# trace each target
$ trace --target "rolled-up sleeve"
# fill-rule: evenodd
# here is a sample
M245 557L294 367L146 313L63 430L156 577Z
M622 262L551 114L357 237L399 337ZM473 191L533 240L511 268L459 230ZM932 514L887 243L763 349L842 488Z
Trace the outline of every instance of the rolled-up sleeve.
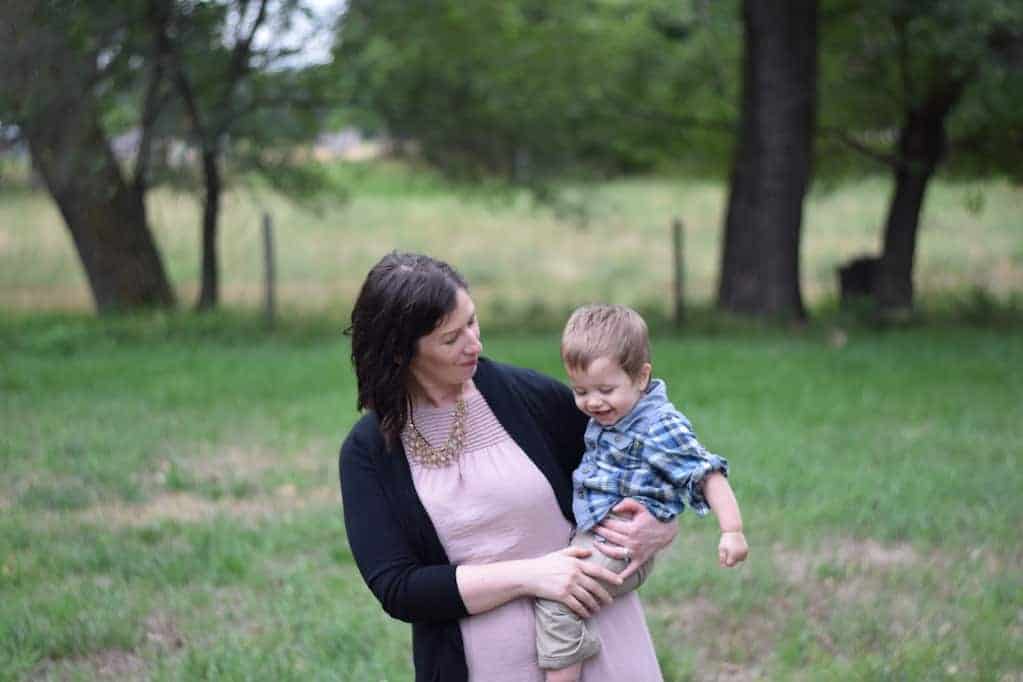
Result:
M350 549L364 581L389 615L404 622L421 623L448 621L465 617L468 613L457 586L454 564L424 564L413 552L397 515L384 491L380 472L374 464L371 455L372 444L358 434L358 424L342 445L339 464L344 522Z
M724 458L709 452L699 443L689 421L679 414L670 414L663 416L651 426L647 441L647 460L652 468L679 491L683 503L699 515L704 515L710 510L703 491L703 481L708 474L717 471L728 476L728 462Z

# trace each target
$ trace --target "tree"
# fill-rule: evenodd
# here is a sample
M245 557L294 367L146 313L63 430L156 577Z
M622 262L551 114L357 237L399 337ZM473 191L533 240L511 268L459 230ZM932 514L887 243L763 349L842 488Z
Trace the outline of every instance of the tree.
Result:
M202 283L198 308L212 307L218 300L216 229L229 152L235 171L255 169L269 174L273 185L290 190L322 185L316 174L294 169L291 152L296 142L310 139L318 130L320 111L335 102L321 66L285 64L302 47L281 45L294 19L306 11L298 0L265 1L113 0L106 4L37 0L0 5L0 120L13 121L28 144L33 160L66 220L101 311L174 303L174 298L146 220L145 195L150 187L169 176L153 152L163 140L190 135L200 153L203 196ZM115 119L122 128L136 128L140 133L131 180L126 180L109 147L110 132ZM262 43L256 37L261 28L274 30Z
M810 175L816 92L817 37L817 3L813 0L746 0L742 6L745 30L740 131L730 184L718 300L720 308L738 313L804 318L805 312L799 285L799 250L802 222L802 205Z
M63 216L81 260L98 310L102 313L142 307L171 306L175 299L148 225L144 200L146 167L138 165L133 183L127 183L114 157L102 123L102 110L95 87L102 78L98 64L104 58L110 63L119 59L105 39L125 28L107 23L111 15L96 16L89 21L58 3L26 2L2 4L0 15L0 108L16 123L31 152L33 162Z
M318 117L302 115L337 103L328 93L322 81L308 76L316 67L296 71L283 65L301 49L282 45L278 37L257 45L257 34L269 29L275 37L288 33L298 15L310 16L303 4L294 0L271 3L267 0L231 0L224 2L179 2L175 0L148 0L148 24L159 47L159 58L165 65L189 122L189 136L199 151L203 193L201 231L201 286L196 306L200 311L216 307L220 297L217 231L225 179L225 165L229 152L234 152L236 160L246 156L245 145L249 144L249 168L274 171L271 156L275 148L289 147L299 139L309 139L317 128ZM287 111L287 116L278 116L273 129L249 125L268 110ZM252 142L260 143L252 154ZM276 171L284 172L277 163Z
M960 166L980 173L1017 172L1022 162L1020 145L1023 111L1018 74L1015 88L1010 84L1014 50L1023 42L1023 12L1016 3L993 0L965 3L948 0L930 0L910 3L899 0L877 0L867 3L836 3L832 10L841 19L827 23L828 43L833 46L828 67L825 135L886 165L893 173L893 190L883 230L882 251L867 290L884 316L901 315L912 309L914 300L913 273L921 216L929 183L950 153L959 153ZM957 122L956 110L965 113Z

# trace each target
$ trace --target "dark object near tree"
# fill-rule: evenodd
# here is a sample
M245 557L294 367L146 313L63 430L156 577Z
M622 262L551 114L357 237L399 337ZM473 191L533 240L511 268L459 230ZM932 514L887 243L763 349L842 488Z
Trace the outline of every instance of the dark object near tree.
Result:
M873 256L862 256L848 262L838 268L838 273L840 293L840 300L842 307L848 307L856 303L873 298L880 264L880 258Z

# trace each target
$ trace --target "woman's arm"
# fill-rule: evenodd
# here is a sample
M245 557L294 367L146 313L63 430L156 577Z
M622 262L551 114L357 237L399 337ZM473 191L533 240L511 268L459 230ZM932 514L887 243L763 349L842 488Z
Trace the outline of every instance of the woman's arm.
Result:
M460 565L457 569L458 588L470 614L475 614L484 612L521 597L536 597L562 602L582 618L588 618L597 612L601 606L611 603L613 597L598 581L620 585L623 579L612 571L592 562L581 560L590 555L589 550L577 547L569 547L535 559L498 562L485 565Z
M376 448L383 447L382 438L377 437L375 423L361 423L354 428L341 449L340 472L344 517L349 547L365 582L390 616L408 622L431 622L455 620L468 614L457 585L454 565L423 565L409 547L406 536L384 491L371 455Z

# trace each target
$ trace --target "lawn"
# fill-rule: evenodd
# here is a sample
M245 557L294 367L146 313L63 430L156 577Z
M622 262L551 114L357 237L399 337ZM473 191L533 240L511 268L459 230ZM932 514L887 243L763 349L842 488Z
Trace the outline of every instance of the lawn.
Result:
M295 680L410 680L408 626L387 619L360 580L345 541L336 474L337 445L355 419L353 381L340 322L295 317L269 335L248 315L155 315L98 322L84 315L8 312L0 326L0 679ZM852 326L841 335L823 323L798 330L700 327L679 335L660 330L654 335L655 368L708 447L730 459L752 551L748 564L733 572L717 569L715 523L689 516L641 595L668 680L1018 680L1023 678L1023 437L1023 332L1017 324L958 328L935 324L878 332ZM487 355L561 375L554 333L489 333L483 318Z
M225 199L220 244L224 313L197 316L182 312L95 320L82 271L58 213L42 192L0 187L0 680L410 680L409 628L386 617L361 582L344 538L336 466L337 446L357 416L343 322L366 269L389 249L424 250L453 262L468 278L480 309L487 355L561 376L555 330L577 303L602 298L638 306L654 321L655 369L709 447L729 458L753 554L739 571L717 569L715 522L685 516L679 536L641 592L667 680L1023 680L1023 369L1021 189L1004 182L934 182L928 193L915 269L921 316L900 328L870 329L834 309L836 265L878 247L889 183L873 177L813 190L806 203L801 285L816 318L809 325L780 330L707 313L716 285L725 190L720 182L680 178L617 180L569 190L557 205L537 205L522 194L460 188L403 167L377 164L331 168L348 193L300 206L263 191L235 189ZM153 229L179 300L189 304L197 291L199 209L192 198L161 188L147 202ZM265 210L274 220L281 320L269 333L256 315L262 293L259 228ZM690 325L679 332L666 323L672 281L669 224L683 218Z

